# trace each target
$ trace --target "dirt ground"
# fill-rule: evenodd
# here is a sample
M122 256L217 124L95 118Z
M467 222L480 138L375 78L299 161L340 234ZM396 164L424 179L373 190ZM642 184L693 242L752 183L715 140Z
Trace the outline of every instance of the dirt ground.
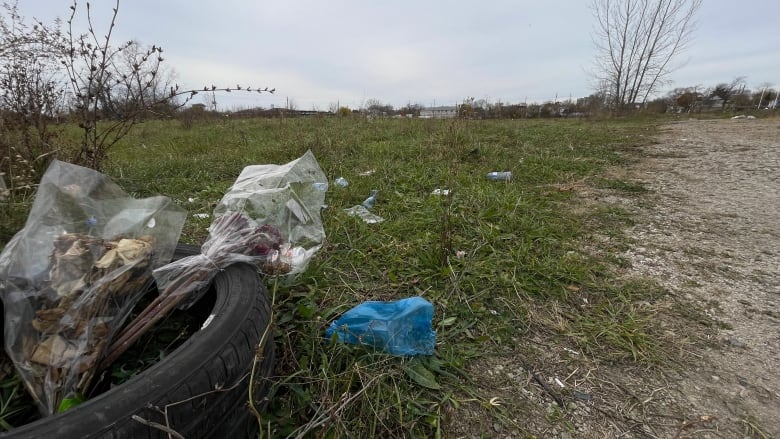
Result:
M689 413L712 417L712 421L685 430L687 436L700 429L701 437L780 437L780 271L780 118L763 120L739 119L712 121L688 121L665 126L657 143L644 148L644 157L634 175L656 195L652 208L641 211L636 225L628 232L636 243L627 254L636 273L651 276L671 291L689 300L706 305L707 313L722 324L714 345L699 352L699 366L681 375L675 391L689 407Z
M626 261L625 277L649 277L669 291L668 298L652 305L663 315L664 305L678 316L690 310L689 317L658 320L659 330L680 347L679 363L666 366L617 365L585 355L543 336L536 336L528 352L499 354L474 366L475 375L482 377L481 391L495 396L495 404L466 403L454 410L447 430L451 437L548 438L780 438L780 222L780 119L692 120L664 125L659 136L639 151L639 161L629 169L613 171L620 180L640 182L649 192L629 197L616 192L587 190L581 194L595 203L615 203L633 213L635 225L627 231L628 250L617 256ZM488 421L486 410L498 415L502 422Z

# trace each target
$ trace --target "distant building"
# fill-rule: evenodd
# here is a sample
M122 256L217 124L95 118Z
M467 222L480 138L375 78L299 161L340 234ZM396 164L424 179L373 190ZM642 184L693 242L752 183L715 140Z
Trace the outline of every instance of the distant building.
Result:
M458 114L457 113L457 106L439 106L437 107L429 107L425 108L420 111L420 118L456 118Z

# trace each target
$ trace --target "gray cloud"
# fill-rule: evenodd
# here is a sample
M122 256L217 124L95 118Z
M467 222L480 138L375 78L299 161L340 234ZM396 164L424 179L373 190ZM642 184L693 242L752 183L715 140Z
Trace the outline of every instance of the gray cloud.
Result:
M117 31L119 39L134 38L148 44L157 43L165 48L168 60L183 85L195 87L213 83L276 87L278 96L220 95L217 100L224 106L284 105L287 99L293 99L300 108L327 108L331 102L357 107L371 97L399 106L408 102L453 104L468 96L508 102L533 101L585 96L593 92L587 73L594 53L590 35L592 21L587 1L425 1L398 0L391 2L293 0L277 2L250 2L234 0L170 1L135 0L121 2ZM685 64L672 75L673 86L710 85L746 75L750 86L766 82L780 84L780 64L775 56L780 43L780 3L764 0L744 0L738 3L722 0L707 0L700 11L695 39L680 59ZM27 16L46 20L67 13L67 6L57 0L42 0L19 5ZM107 21L111 2L103 1L93 7L98 21Z

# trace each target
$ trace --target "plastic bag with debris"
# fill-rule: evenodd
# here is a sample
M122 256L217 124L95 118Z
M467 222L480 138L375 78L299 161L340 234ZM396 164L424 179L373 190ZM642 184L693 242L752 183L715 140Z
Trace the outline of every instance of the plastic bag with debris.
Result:
M321 248L325 235L320 213L327 188L327 179L312 152L308 150L302 157L282 165L269 164L246 166L215 208L213 221L209 228L209 237L201 248L201 254L175 261L155 271L155 277L163 295L182 295L187 296L180 306L188 306L197 300L197 291L202 291L201 287L209 282L218 270L232 263L244 261L255 264L265 275L295 275L305 271L312 256Z
M171 260L185 219L185 212L166 197L132 198L106 176L94 170L54 160L43 175L25 226L11 240L0 254L0 290L5 310L5 347L25 385L44 415L56 413L65 398L73 398L88 389L96 372L96 366L114 333L123 323L137 301L153 282L152 269Z

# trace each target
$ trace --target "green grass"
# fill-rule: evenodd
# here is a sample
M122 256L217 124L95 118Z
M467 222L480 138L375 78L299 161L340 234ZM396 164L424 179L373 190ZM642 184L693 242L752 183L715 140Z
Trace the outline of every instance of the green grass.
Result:
M568 340L588 353L614 361L663 362L664 345L654 330L652 309L637 305L663 295L654 287L641 283L619 281L614 271L617 258L598 259L579 250L592 234L619 236L619 230L632 223L629 213L613 207L584 209L576 191L560 188L579 185L618 190L632 197L645 191L636 183L604 179L604 170L629 164L631 150L654 132L652 122L625 120L590 121L496 121L318 118L306 119L206 121L186 129L175 121L146 123L139 126L112 151L105 172L135 197L164 194L193 213L209 213L245 165L286 162L312 150L329 179L344 177L351 183L345 189L331 185L323 214L327 240L305 274L289 284L268 283L273 293L278 361L269 405L259 422L263 435L273 437L306 433L318 437L446 437L447 417L465 401L478 401L500 420L502 411L477 389L477 378L464 371L470 361L495 351L522 350L525 335L544 332L557 340ZM347 309L366 300L391 300L421 294L435 305L436 355L429 358L401 358L359 347L344 346L323 338L325 327ZM386 221L369 225L341 211L362 201L373 188L380 190L374 212ZM209 220L189 216L181 240L194 243L204 241ZM509 169L515 175L510 183L487 181L486 172ZM539 309L555 309L560 323L551 328ZM452 190L448 197L430 195L438 187ZM21 228L17 213L13 224Z

